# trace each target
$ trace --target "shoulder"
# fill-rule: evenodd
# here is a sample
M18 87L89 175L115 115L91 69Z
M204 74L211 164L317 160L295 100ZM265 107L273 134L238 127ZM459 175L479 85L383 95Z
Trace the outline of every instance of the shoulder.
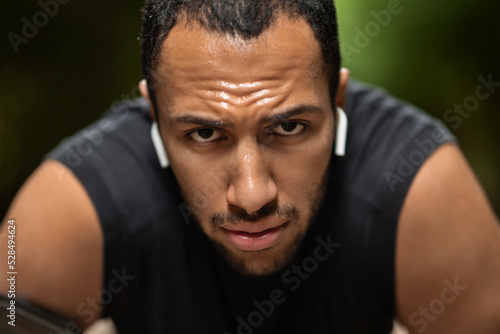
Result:
M396 264L396 282L398 317L414 332L441 333L445 332L462 333L498 333L500 329L500 232L499 223L478 181L458 148L454 145L445 145L435 152L425 163L417 174L406 199L399 221Z
M151 122L146 101L142 98L122 102L113 107L93 124L64 141L46 156L62 163L74 173L88 193L98 214L105 235L109 238L120 238L117 223L121 230L136 230L144 228L144 224L157 216L175 187L170 170L161 170L150 136Z
M99 310L93 309L90 318L82 318L79 310L86 307L87 297L97 297L102 285L102 257L103 241L97 215L86 192L71 171L56 161L48 160L41 165L26 182L17 195L6 216L6 220L15 220L15 239L16 253L14 257L17 274L15 298L19 300L26 299L33 303L77 322L84 327L99 317ZM7 241L4 237L0 242L0 249L7 255ZM0 260L0 267L4 273L8 271L6 257ZM8 289L3 279L0 283L0 292L5 293ZM8 225L4 222L0 235L7 231Z
M375 219L366 223L368 263L373 267L371 280L375 286L385 286L387 282L394 282L397 317L414 333L441 333L445 332L462 333L499 333L500 322L500 230L498 221L479 183L457 145L454 138L442 123L407 103L397 100L381 90L353 84L349 93L347 108L350 126L345 166L345 187L371 203ZM392 290L384 289L388 295Z
M352 81L347 89L346 108L349 124L346 155L342 159L344 185L352 191L359 193L378 208L396 207L401 205L414 177L427 158L444 143L457 141L454 137L442 123L416 107L408 103L395 98L380 88L376 88Z
M130 274L142 257L141 252L151 252L151 238L159 238L159 233L168 232L178 237L187 226L178 222L182 219L175 179L171 171L161 169L150 137L151 121L145 101L138 99L120 103L113 107L94 123L63 141L52 151L19 192L6 218L15 218L18 223L18 236L20 253L19 280L20 297L28 299L32 302L76 321L84 327L97 318L102 311L107 316L111 309L110 303L99 305L96 301L100 300L99 291L114 292L124 289L116 287L116 275ZM113 296L112 303L118 303L123 294ZM0 263L0 269L5 267L7 263ZM0 288L0 292L5 291L4 283Z
M409 190L418 171L429 157L444 144L456 141L451 133L438 121L409 103L396 99L382 89L374 88L354 82L348 86L345 111L349 120L346 153L344 157L334 157L331 176L336 194L333 201L335 206L336 228L342 231L351 258L359 262L356 271L364 279L361 284L365 284L367 293L373 296L373 305L389 310L394 308L395 268L396 244L399 217Z
M152 277L156 267L149 264L151 260L163 255L155 253L159 245L164 245L171 254L179 254L178 247L184 245L184 238L189 228L188 222L193 213L182 201L173 172L170 168L162 169L151 139L151 121L147 104L143 98L120 103L107 112L96 122L64 141L46 157L58 161L71 171L87 194L97 215L104 242L103 255L103 285L112 293L116 287L111 286L116 280L116 273L124 272L130 276ZM119 312L119 306L125 298L130 298L131 294L119 293L103 303L103 314L107 317L112 312ZM126 282L127 291L138 285Z

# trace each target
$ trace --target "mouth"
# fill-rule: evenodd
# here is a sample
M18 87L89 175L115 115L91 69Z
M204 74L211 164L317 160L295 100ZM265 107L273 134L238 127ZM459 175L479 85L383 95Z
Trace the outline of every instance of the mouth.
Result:
M272 219L265 220L253 223L244 223L233 226L226 226L222 227L228 241L232 246L242 251L261 251L272 247L278 243L284 232L289 222L287 221Z

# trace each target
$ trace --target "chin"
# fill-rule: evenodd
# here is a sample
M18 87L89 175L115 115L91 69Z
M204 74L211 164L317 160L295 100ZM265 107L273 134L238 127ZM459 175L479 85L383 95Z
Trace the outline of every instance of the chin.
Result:
M241 274L251 276L265 276L274 274L283 270L291 266L305 234L300 234L285 245L281 245L260 251L243 251L232 248L219 242L212 240L217 250L233 270Z
M278 272L291 265L291 260L287 261L284 259L278 258L261 260L259 259L255 260L251 259L243 259L234 257L232 258L226 258L226 260L234 270L242 274L250 276L264 276L271 275Z

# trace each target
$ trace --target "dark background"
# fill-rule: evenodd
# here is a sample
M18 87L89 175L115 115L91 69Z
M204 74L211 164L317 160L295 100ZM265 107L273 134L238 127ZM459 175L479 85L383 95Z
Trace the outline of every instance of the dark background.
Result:
M141 77L140 64L140 11L143 1L119 1L72 0L60 5L57 13L25 44L19 45L19 53L15 52L8 38L10 32L22 36L23 16L33 23L33 15L43 10L38 1L4 2L0 13L0 88L0 215L3 217L17 190L41 161L44 155L65 137L69 136L93 121L115 102L139 96L136 86ZM349 55L346 45L356 46L356 27L363 31L370 22L376 22L371 10L378 12L398 3L393 0L337 0L344 54L344 66L350 68L353 76L361 80L384 87L398 97L409 101L442 120L445 111L474 93L480 76L500 82L499 18L500 2L455 0L404 0L399 3L400 13L391 16L391 21L355 53ZM484 187L496 211L500 213L500 156L499 152L500 132L500 89L484 102L452 131L458 138L464 152ZM455 121L447 126L457 126Z

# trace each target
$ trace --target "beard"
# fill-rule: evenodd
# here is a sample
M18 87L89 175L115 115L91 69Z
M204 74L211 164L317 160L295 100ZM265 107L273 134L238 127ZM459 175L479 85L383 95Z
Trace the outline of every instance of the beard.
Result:
M274 202L269 203L256 212L249 214L242 210L213 213L210 218L210 222L212 233L214 233L226 224L237 224L241 222L256 222L262 219L273 216L288 219L288 224L287 229L297 232L288 243L284 251L276 252L275 245L269 249L257 251L245 251L239 250L235 253L229 246L213 238L207 236L212 243L214 247L230 267L238 273L250 276L264 276L273 274L282 270L290 266L298 252L311 225L315 219L322 205L326 193L329 176L330 164L329 164L320 181L315 187L307 196L309 203L309 213L305 221L301 221L301 214L294 203L286 203L282 205L278 205ZM198 224L202 228L198 217L195 217ZM304 228L299 227L304 224Z
M233 270L242 274L252 276L260 276L269 275L285 268L291 263L301 244L305 236L305 232L301 232L295 236L284 252L280 252L274 255L272 255L276 250L274 246L269 249L254 251L248 251L238 250L236 255L228 246L217 240L211 239L213 245ZM286 218L288 222L287 228L292 228L299 223L299 214L295 205L289 203L282 206L272 208L268 205L257 212L250 215L235 213L217 213L211 216L212 232L229 223L236 224L239 222L254 222L272 216L276 216L280 218Z

